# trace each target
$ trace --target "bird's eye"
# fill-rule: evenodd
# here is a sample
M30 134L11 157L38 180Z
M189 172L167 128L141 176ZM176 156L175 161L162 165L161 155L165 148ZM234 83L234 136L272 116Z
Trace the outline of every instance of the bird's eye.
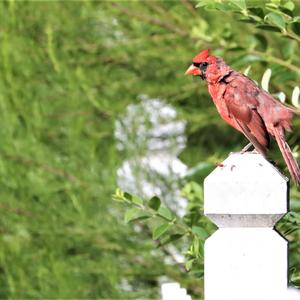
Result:
M204 68L208 66L208 63L207 62L204 62L200 63L199 67L202 68Z

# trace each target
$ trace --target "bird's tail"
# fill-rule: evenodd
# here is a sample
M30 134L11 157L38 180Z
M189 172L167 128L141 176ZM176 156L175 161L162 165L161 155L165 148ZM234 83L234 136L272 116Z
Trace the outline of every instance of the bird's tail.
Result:
M300 185L300 169L298 164L295 158L293 157L292 152L290 148L285 139L284 132L282 128L278 126L274 128L274 132L275 138L280 149L284 159L286 163L290 173L297 185Z

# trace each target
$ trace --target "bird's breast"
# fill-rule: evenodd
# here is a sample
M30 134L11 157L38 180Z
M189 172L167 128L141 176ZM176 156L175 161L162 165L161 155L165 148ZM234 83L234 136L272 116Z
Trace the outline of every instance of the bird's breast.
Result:
M218 83L214 84L209 84L208 87L209 92L214 103L217 109L217 110L224 121L234 128L239 131L241 131L240 128L234 119L231 117L226 104L223 97L226 91L227 86L228 87L226 83Z

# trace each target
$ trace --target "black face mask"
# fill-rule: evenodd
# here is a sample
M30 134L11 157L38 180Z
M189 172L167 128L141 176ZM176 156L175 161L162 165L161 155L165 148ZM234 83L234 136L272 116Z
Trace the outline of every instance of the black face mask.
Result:
M201 74L199 75L203 81L204 80L206 79L206 70L208 66L208 63L206 62L202 62L200 63L193 63L194 66L199 68L201 70Z

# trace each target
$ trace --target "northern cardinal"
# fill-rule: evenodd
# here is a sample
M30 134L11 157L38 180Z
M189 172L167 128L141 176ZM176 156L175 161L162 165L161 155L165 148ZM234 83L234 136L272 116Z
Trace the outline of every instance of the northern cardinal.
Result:
M259 87L256 83L246 76L232 69L226 64L222 58L210 55L210 48L201 52L194 57L192 65L188 68L185 74L199 76L208 83L208 90L217 109L223 120L237 130L244 134L246 137L259 153L265 156L269 147L270 135L275 138L292 177L299 186L300 183L300 170L296 160L293 156L290 148L285 139L285 130L291 131L291 121L293 114L299 114L299 113L277 101L267 92Z

